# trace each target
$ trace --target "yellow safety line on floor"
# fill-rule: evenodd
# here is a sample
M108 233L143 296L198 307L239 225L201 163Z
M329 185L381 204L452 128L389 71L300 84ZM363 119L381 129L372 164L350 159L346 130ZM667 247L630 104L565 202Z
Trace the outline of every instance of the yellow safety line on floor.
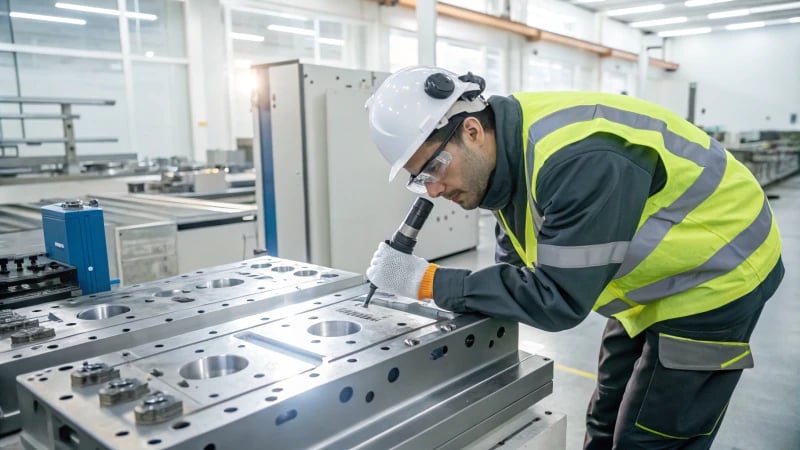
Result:
M572 373L582 377L587 378L592 380L596 380L598 378L595 374L581 370L559 364L555 364L555 368L563 371Z

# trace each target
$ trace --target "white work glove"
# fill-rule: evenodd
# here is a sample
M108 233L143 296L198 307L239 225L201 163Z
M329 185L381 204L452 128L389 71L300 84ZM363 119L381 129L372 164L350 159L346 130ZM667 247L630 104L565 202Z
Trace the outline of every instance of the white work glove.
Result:
M401 252L382 242L374 254L369 267L366 272L367 278L381 290L397 295L417 299L423 277L430 264L422 258Z

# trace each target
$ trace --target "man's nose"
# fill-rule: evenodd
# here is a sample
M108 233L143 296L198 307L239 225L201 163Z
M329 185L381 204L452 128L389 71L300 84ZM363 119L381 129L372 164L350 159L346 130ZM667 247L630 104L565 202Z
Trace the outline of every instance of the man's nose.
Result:
M426 184L426 189L429 196L433 198L437 198L443 194L445 190L445 186L441 183L437 182L434 182Z

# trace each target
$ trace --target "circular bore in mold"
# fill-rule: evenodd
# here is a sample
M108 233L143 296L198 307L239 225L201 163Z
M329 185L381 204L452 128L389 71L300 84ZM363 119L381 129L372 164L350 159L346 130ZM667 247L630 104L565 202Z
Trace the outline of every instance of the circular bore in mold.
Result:
M318 272L315 270L303 270L295 272L294 271L294 275L300 277L307 277L317 275Z
M361 325L355 322L345 321L323 321L311 325L307 330L311 335L326 337L338 337L358 333L361 329Z
M271 269L271 270L275 272L280 272L280 273L292 271L294 270L294 267L290 266L278 266Z
M182 366L179 372L180 376L186 379L197 380L215 378L233 374L245 369L249 365L249 361L245 358L240 356L228 354L223 354L202 358L191 362Z
M184 289L173 289L171 290L163 290L154 294L155 296L160 297L167 297L180 296L184 294L188 293L191 291Z
M121 305L98 305L83 311L77 314L77 318L85 320L98 320L107 319L122 314L124 314L130 311L129 307Z

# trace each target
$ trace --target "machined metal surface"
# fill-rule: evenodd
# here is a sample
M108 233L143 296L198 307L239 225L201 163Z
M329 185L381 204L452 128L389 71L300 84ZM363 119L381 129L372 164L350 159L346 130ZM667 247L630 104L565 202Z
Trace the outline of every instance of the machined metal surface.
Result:
M52 330L53 336L32 334L25 343L22 339L12 341L9 334L0 335L0 405L0 435L18 429L20 424L15 388L15 377L20 374L131 347L155 340L170 338L192 330L233 321L243 317L313 300L320 296L363 283L361 275L270 257L264 257L225 265L165 279L131 286L115 291L17 309L16 313L28 320L38 320L38 325ZM41 339L30 341L31 336Z
M518 351L518 324L474 315L456 315L410 299L395 298L379 292L368 310L361 306L368 287L363 284L316 297L314 301L291 304L263 313L63 365L56 365L18 377L23 423L22 439L27 448L190 448L195 449L252 448L254 442L269 443L269 448L436 448L463 439L474 440L496 427L500 419L512 418L552 392L553 362L547 358ZM174 401L131 402L102 408L96 399L102 385L74 386L69 374L85 362L106 364L119 370L119 376L147 382L154 395L172 396ZM152 411L153 405L168 404L159 414Z

